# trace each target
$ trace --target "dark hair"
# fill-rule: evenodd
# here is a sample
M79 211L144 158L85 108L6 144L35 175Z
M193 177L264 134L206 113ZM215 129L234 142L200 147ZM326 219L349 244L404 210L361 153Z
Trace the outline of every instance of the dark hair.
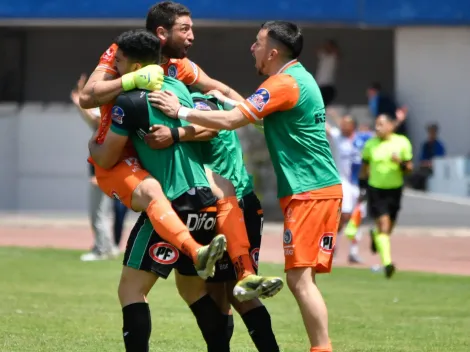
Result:
M147 64L155 63L159 63L160 59L160 41L154 34L142 29L133 30L127 31L121 34L116 38L115 42L126 57L133 61L135 61Z
M428 131L434 130L434 131L438 132L439 128L438 124L437 123L433 123L429 125L428 126Z
M151 32L155 34L157 28L161 26L169 30L173 27L177 18L183 16L191 16L190 10L185 6L179 3L174 2L170 1L165 1L156 4L151 7L148 12L146 19L146 29Z
M267 30L267 34L269 38L284 46L288 51L289 57L293 59L297 58L301 54L303 47L303 35L300 27L293 23L285 21L269 21L262 24L261 29Z

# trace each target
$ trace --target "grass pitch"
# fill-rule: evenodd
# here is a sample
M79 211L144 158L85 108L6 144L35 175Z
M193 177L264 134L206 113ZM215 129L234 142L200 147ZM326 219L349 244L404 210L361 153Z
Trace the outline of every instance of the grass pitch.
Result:
M121 335L121 312L117 297L117 288L121 265L120 261L85 263L79 262L79 251L40 249L0 248L0 352L115 352L124 350ZM400 272L390 281L367 270L347 269L334 269L333 274L320 277L319 283L327 302L330 315L330 334L336 352L470 352L470 278ZM179 297L172 278L157 282L150 296L153 324L151 351L172 352L194 352L205 351L205 345L190 311ZM297 306L286 287L278 296L265 302L272 316L274 329L283 352L308 352L308 344ZM232 341L232 352L256 352L241 320L235 315L235 331ZM271 275L282 275L282 266L261 264L261 273Z

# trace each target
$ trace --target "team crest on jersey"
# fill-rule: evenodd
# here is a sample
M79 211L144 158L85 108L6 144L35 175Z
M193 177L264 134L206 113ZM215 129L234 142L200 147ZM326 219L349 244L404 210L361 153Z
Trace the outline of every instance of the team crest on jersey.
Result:
M123 122L123 117L125 116L124 112L122 108L118 106L115 106L112 108L111 115L112 120L119 124L122 124Z
M204 102L200 101L198 101L194 103L194 105L195 109L200 110L207 111L211 111L211 109L209 105Z
M270 94L268 90L264 88L260 88L252 95L248 98L248 102L255 107L258 112L264 111L263 110L265 106L269 101L270 99Z
M173 64L168 67L168 76L174 78L176 78L178 73L176 65L173 65Z

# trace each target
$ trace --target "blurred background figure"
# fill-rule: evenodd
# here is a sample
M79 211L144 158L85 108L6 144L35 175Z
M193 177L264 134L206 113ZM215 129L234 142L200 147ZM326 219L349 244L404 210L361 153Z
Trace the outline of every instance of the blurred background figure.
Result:
M405 118L407 114L406 107L397 108L397 105L394 99L382 91L382 87L380 83L374 81L367 90L367 94L369 110L371 115L374 119L380 115L385 114L396 120L398 119L400 124L397 128L395 132L399 134L407 135L406 123L404 118L400 121L402 114L397 116L397 112L405 112Z
M324 101L325 107L331 104L336 97L337 93L336 84L336 77L339 58L339 49L337 43L333 40L329 38L317 52L317 58L318 60L315 78L320 89Z
M92 229L94 236L94 243L91 251L82 255L80 259L83 261L92 261L109 259L117 256L120 252L118 247L121 239L123 228L123 224L127 210L118 200L110 198L102 192L98 186L94 172L94 167L88 163L90 179L89 198L89 215ZM79 95L86 82L86 76L82 75L79 80L76 87L71 93L71 100L79 111L82 118L93 131L97 131L100 121L100 113L99 109L86 110L81 108L79 104ZM114 227L114 237L111 233L111 214L113 208L115 215Z
M415 173L411 176L410 181L412 188L419 190L427 190L427 181L433 172L433 159L436 157L444 157L446 154L444 143L438 138L438 134L439 128L437 124L430 124L427 128L427 132L428 136L426 141L421 144L419 166Z

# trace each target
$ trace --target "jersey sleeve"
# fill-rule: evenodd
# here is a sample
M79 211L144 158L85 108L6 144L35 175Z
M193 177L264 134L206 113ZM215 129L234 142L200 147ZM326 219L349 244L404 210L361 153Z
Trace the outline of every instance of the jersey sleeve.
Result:
M404 137L403 138L403 146L401 152L401 160L405 161L409 161L412 160L413 156L412 150L412 146L408 138Z
M116 76L118 75L118 73L115 67L115 56L118 48L117 44L113 43L101 56L98 65L95 69L95 71L103 71L109 74Z
M166 67L166 73L169 77L177 79L186 85L189 86L196 84L199 81L202 70L194 63L185 57L184 59L172 59Z
M135 107L132 101L127 95L121 94L117 99L111 111L111 117L112 121L111 130L115 133L124 136L128 136L132 133L134 129L135 111Z
M257 91L248 98L242 103L237 106L245 116L253 123L264 118L269 115L277 111L285 111L291 109L296 106L300 96L300 90L296 81L292 76L285 74L278 74L267 79L257 90Z

